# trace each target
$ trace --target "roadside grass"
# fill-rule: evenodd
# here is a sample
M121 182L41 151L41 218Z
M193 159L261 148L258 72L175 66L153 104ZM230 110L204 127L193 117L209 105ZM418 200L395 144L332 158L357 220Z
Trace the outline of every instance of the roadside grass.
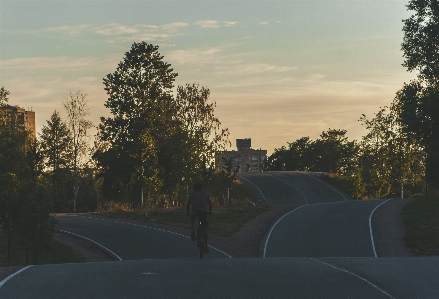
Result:
M84 258L78 255L69 247L54 239L48 250L45 250L39 254L38 259L38 264L48 264L71 263L76 263L85 262ZM26 266L26 252L24 246L21 245L18 238L12 236L12 253L11 257L12 261L12 266ZM0 267L4 267L8 266L7 249L7 243L8 237L6 233L0 231ZM30 261L32 260L30 254L29 256Z
M210 225L209 230L210 233L222 236L229 236L238 231L246 222L263 213L271 209L270 207L255 207L245 206L247 207L223 208L214 208L211 215L209 215L209 221ZM190 228L190 220L186 213L185 208L168 208L164 209L157 209L156 211L148 213L148 221L142 210L127 211L119 210L102 212L97 215L105 216L111 218L116 218L136 220L153 223L170 225L179 227Z
M419 197L413 200L404 207L402 214L403 221L406 233L404 238L407 246L412 249L413 253L417 255L439 255L439 197L437 195L431 198Z

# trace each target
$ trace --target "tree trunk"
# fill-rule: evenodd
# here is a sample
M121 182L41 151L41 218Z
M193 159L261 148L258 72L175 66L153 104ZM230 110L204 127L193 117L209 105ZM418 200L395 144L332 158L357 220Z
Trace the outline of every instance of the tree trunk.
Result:
M401 199L405 198L404 197L404 183L402 180L401 185Z

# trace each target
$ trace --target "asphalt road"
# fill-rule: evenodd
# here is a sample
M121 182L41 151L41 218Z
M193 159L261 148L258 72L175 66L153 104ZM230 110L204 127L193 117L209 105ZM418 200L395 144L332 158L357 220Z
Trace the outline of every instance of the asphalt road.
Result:
M265 242L261 242L259 251L262 256L265 252L267 257L374 257L374 254L370 232L369 219L370 215L377 205L384 201L362 201L334 202L330 203L305 205L287 215L278 223L269 236L265 236Z
M259 252L262 257L375 257L370 231L369 218L372 212L382 201L354 201L347 195L320 179L321 173L287 172L249 173L240 174L244 183L255 191L259 196L258 200L264 198L272 205L301 205L297 209L286 215L268 232L260 246Z
M143 224L137 224L131 222L100 217L75 215L62 215L57 217L59 222L58 229L67 232L82 236L94 241L114 253L115 259L128 260L153 259L193 258L200 256L195 243L189 239L189 229L186 236L169 231L159 229ZM206 258L228 258L229 256L211 247L211 253L206 254Z
M406 298L439 298L439 258L341 258L335 259L321 258L317 259L305 258L271 258L267 259L204 259L148 260L96 263L33 266L13 277L0 288L0 298L11 299L105 298L109 299L132 298L314 298L336 299L353 298L357 299Z
M226 254L214 250L206 259L199 260L195 245L188 237L142 225L136 225L115 220L92 217L66 216L60 218L60 228L89 238L110 249L124 261L116 262L31 266L14 276L0 282L0 298L109 298L323 298L327 299L356 298L439 298L439 257L407 258L375 258L369 222L372 211L384 201L353 201L346 195L320 180L320 175L296 172L274 172L260 174L242 174L243 181L255 191L258 200L265 201L271 205L287 205L296 208L276 222L267 232L261 243L260 251L263 258L249 259L228 259Z
M240 173L239 176L246 185L253 190L257 200L272 205L297 205L321 203L344 201L351 200L348 195L335 189L320 179L321 173L287 172L267 172L263 173Z

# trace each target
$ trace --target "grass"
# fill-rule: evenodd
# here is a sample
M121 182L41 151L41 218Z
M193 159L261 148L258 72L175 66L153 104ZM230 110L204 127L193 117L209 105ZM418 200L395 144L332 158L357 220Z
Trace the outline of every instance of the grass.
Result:
M71 263L85 262L84 258L78 255L69 247L54 239L49 250L46 250L41 253L38 258L38 264L48 264ZM26 266L26 254L25 249L19 242L18 238L12 238L12 266ZM7 234L0 231L0 267L3 267L7 266ZM31 255L29 258L31 259Z
M209 216L209 224L210 222L209 232L222 236L229 236L238 231L246 222L259 215L267 211L272 208L266 207L238 207L230 209L224 208L213 208L213 214ZM184 208L169 208L167 209L159 209L154 212L148 213L148 219L147 221L143 211L115 211L98 213L100 215L112 218L118 218L153 222L151 223L165 224L179 227L190 228L190 221Z
M416 255L439 255L439 196L431 198L420 197L413 200L404 207L403 212L403 220L406 232L405 239L406 245L411 248Z

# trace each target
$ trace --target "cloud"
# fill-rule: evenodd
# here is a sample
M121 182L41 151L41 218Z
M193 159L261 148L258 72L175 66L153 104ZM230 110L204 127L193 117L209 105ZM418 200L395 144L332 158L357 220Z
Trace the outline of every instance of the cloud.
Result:
M187 27L188 25L187 23L179 22L175 22L173 23L167 24L159 26L160 28L164 30L171 31L182 28Z
M84 25L70 26L63 26L47 28L37 30L36 32L60 33L64 34L73 35L78 35L82 33L92 26L91 25L83 24Z
M230 27L236 25L237 23L238 22L224 21L223 20L223 25L226 27Z
M112 42L118 41L125 42L130 42L142 40L147 41L151 41L159 39L164 40L171 38L171 37L180 35L183 33L178 33L180 29L189 25L187 23L179 22L172 23L161 25L149 25L141 24L130 26L123 25L115 23L109 24L103 26L95 27L94 32L101 35L109 37L113 37Z
M88 66L93 63L97 59L93 58L82 58L60 57L51 58L49 57L36 57L32 58L15 58L1 61L0 70L6 72L16 70L25 70L48 69L55 69L78 68Z
M2 79L6 81L15 77L24 78L37 78L40 80L51 80L60 76L70 78L75 77L85 77L85 74L102 74L98 76L102 76L115 68L120 60L120 54L112 54L98 57L85 57L81 58L73 57L45 57L23 58L17 58L5 60L0 60L0 72L2 74Z
M215 20L204 20L193 23L201 28L218 28L219 26L219 22Z
M275 23L279 24L282 22L280 21L276 21L278 20L274 21L273 20L271 21L260 21L259 24L262 25L269 25L271 23Z
M212 48L208 49L202 49L180 50L169 51L166 55L167 60L177 64L192 64L207 63L211 63L217 59L216 54L221 52L222 50L218 48Z
M265 63L240 61L228 66L226 65L221 68L220 73L228 73L236 75L246 75L263 73L268 72L276 73L292 71L297 69L297 67L282 66L278 66Z
M109 43L114 43L118 41L125 42L125 41L146 40L167 39L171 37L181 35L178 31L189 25L183 22L175 22L167 24L157 25L139 24L130 26L116 23L112 23L99 26L95 26L87 24L72 26L64 26L52 27L28 31L24 33L33 34L52 34L56 33L73 36L84 34L95 34L97 35L112 38L106 42Z
M124 35L143 34L149 34L159 32L159 31L172 32L185 27L189 25L187 23L179 22L172 23L161 25L149 25L141 24L130 26L123 25L115 23L105 25L94 28L95 33L108 36ZM161 35L166 35L164 34L158 34Z
M141 32L139 31L150 30L156 30L158 26L144 25L127 26L119 24L113 23L112 24L108 24L103 26L95 27L94 29L95 33L108 36L120 35L133 34Z

